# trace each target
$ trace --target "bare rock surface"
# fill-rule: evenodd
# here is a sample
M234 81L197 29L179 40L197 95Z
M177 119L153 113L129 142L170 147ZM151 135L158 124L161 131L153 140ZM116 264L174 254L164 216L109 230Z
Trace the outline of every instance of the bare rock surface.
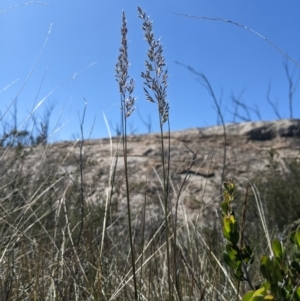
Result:
M174 210L177 200L180 221L195 215L200 214L213 217L220 200L220 185L223 178L234 178L240 183L251 178L266 166L271 150L278 154L278 160L300 157L300 119L263 122L251 122L236 124L229 124L225 126L225 136L223 126L190 129L181 131L171 132L170 137L170 172L169 170L171 203ZM3 172L2 182L6 175L12 174L16 171L28 179L31 185L37 180L49 181L50 185L57 183L53 186L58 198L66 195L67 186L80 181L80 141L75 142L60 142L45 146L42 145L21 149L16 156L16 149L0 149L0 167ZM98 205L104 205L108 197L112 191L112 201L115 205L120 216L126 215L126 201L124 167L124 161L121 138L115 138L83 141L82 150L82 161L85 201ZM131 205L134 215L138 217L145 203L148 211L147 219L161 218L163 211L163 171L161 157L161 140L159 134L128 136L127 143L128 151L127 155ZM166 154L168 149L168 134L164 133L164 145Z

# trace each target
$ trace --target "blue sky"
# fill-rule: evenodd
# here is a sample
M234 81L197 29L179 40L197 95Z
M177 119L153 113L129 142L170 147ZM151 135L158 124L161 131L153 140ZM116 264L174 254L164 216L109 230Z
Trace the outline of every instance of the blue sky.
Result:
M261 38L249 31L225 22L204 20L175 15L174 13L227 19L247 26L261 34L296 61L300 63L300 0L294 0L171 0L91 0L87 1L53 0L38 1L2 0L0 4L0 38L1 44L0 67L0 106L3 122L12 120L13 112L12 102L17 98L18 125L20 129L34 106L50 94L35 112L36 118L40 118L48 107L54 107L50 124L50 131L57 129L53 140L68 140L78 136L80 131L79 118L83 112L85 98L87 103L83 135L95 138L108 136L103 115L108 119L113 135L120 120L120 109L118 87L114 75L121 38L120 33L122 10L126 15L128 28L130 76L134 78L136 87L134 94L137 98L136 106L140 114L136 110L128 121L129 131L146 134L147 128L143 123L141 117L146 121L151 117L152 131L158 131L157 106L145 100L140 72L144 70L147 48L141 27L142 22L137 16L137 6L141 6L152 19L156 38L161 38L169 74L168 100L170 104L170 117L171 131L217 124L217 113L212 99L203 86L199 84L195 75L176 62L189 66L202 73L208 78L218 99L221 99L221 108L226 122L242 121L233 115L235 108L231 96L238 96L243 91L240 101L250 107L257 107L263 120L272 120L277 118L266 98L269 83L271 83L270 100L277 105L282 118L288 118L290 114L288 103L288 81L283 66L284 56ZM300 86L294 95L293 116L300 119ZM288 67L296 85L299 80L300 68L289 62ZM240 108L238 114L247 117L247 113ZM250 110L252 120L257 120L258 116ZM35 66L28 80L26 80L34 65Z

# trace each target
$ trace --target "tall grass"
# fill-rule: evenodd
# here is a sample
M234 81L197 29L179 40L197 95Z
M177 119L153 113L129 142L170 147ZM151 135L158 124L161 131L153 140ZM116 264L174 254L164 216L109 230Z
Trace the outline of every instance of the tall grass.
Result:
M165 62L163 55L163 49L160 40L155 40L151 20L146 15L146 14L139 6L138 9L139 16L143 21L142 29L143 29L145 37L149 47L147 55L148 60L145 60L146 71L141 73L142 78L146 81L144 83L147 88L144 88L146 99L149 101L157 104L158 110L159 123L161 143L161 153L163 190L164 215L165 219L165 228L166 234L165 233L167 260L167 268L169 295L169 300L172 300L172 294L170 258L169 231L169 185L170 143L170 129L168 126L168 142L167 159L165 154L164 133L164 125L169 119L169 105L167 101L167 85L168 75ZM148 91L152 91L153 96Z
M135 259L135 252L133 242L132 230L131 217L130 200L129 187L128 170L127 157L127 118L131 115L134 110L135 99L132 95L134 88L134 80L129 78L128 72L129 64L128 58L127 35L127 26L126 22L125 13L123 12L122 18L122 22L121 35L122 37L119 57L116 66L116 78L118 82L119 86L120 97L121 107L121 120L123 152L126 189L127 209L128 223L132 265L134 288L135 300L138 300L138 293L136 276Z

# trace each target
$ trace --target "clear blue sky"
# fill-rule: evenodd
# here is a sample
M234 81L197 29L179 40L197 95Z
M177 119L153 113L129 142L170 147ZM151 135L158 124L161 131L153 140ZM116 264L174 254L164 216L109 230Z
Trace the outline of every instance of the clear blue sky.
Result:
M137 98L136 105L145 121L151 116L153 132L158 130L157 106L145 100L140 74L144 69L147 47L141 28L142 21L137 17L137 6L141 6L152 19L156 38L160 38L164 48L164 54L170 76L169 81L168 95L171 129L175 130L213 125L217 123L217 114L213 101L205 89L197 82L196 77L185 68L175 63L177 61L205 74L209 80L218 98L222 98L221 108L226 122L232 122L234 107L231 96L245 90L240 101L251 107L257 106L263 120L276 119L276 115L266 99L268 84L271 83L270 99L277 104L282 118L289 118L288 95L288 83L283 66L284 56L256 35L240 27L218 21L205 21L176 15L171 12L200 16L224 18L247 26L258 32L280 48L296 61L300 62L300 0L294 0L151 0L75 0L46 0L40 2L49 6L39 4L35 1L17 0L1 0L0 5L0 39L1 43L0 68L0 110L3 115L17 96L18 123L20 127L36 103L42 100L48 93L53 92L35 112L37 117L42 116L46 107L54 106L50 127L51 131L60 127L55 136L55 140L68 140L78 136L80 131L78 114L83 115L84 99L88 102L84 126L84 133L87 138L95 122L91 138L108 136L103 117L105 115L113 130L120 121L120 109L118 87L114 75L120 41L121 14L124 9L127 18L129 47L130 75L136 79L136 88L134 94ZM139 133L144 133L148 130L135 111L128 121L129 127ZM293 109L295 118L300 118L300 86L294 96ZM289 62L290 71L294 73L294 84L299 80L300 68ZM26 80L48 36L47 42L39 60L28 81ZM11 120L13 110L12 106L3 120ZM256 114L252 112L251 119L258 120ZM246 116L245 112L239 109L239 114ZM51 31L48 35L51 23Z

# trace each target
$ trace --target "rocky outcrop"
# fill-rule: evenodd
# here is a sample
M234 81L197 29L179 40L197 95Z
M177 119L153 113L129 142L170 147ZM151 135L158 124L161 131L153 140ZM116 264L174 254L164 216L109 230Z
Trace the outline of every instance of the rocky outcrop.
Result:
M198 214L215 214L213 209L218 206L220 199L220 186L222 181L221 176L235 178L240 183L254 175L266 166L271 150L277 153L279 159L300 157L300 119L263 122L253 122L225 125L226 143L225 143L223 126L190 129L170 133L170 190L173 207L178 200L180 211L179 217L183 219ZM0 155L2 159L0 168L8 173L18 168L22 164L22 173L33 182L42 179L60 179L54 189L57 196L62 195L68 184L78 180L79 174L79 144L75 142L59 142L51 145L22 149L16 161L16 152L13 148L8 150L0 149ZM128 160L131 201L133 211L138 215L145 201L151 213L148 218L160 217L162 210L162 172L160 135L156 134L128 136ZM96 204L104 204L109 190L112 173L115 169L113 201L116 205L120 216L126 214L126 208L123 155L119 138L109 139L105 139L84 141L83 150L83 163L85 190L85 197L88 202ZM167 146L168 137L166 133L164 138Z
M300 137L300 119L288 119L287 120L267 121L247 122L236 124L229 124L225 126L226 132L229 136L235 135L240 136L247 136L251 140L258 141L262 141L271 140L277 137ZM222 125L217 127L212 127L201 130L204 135L223 135L224 131Z

